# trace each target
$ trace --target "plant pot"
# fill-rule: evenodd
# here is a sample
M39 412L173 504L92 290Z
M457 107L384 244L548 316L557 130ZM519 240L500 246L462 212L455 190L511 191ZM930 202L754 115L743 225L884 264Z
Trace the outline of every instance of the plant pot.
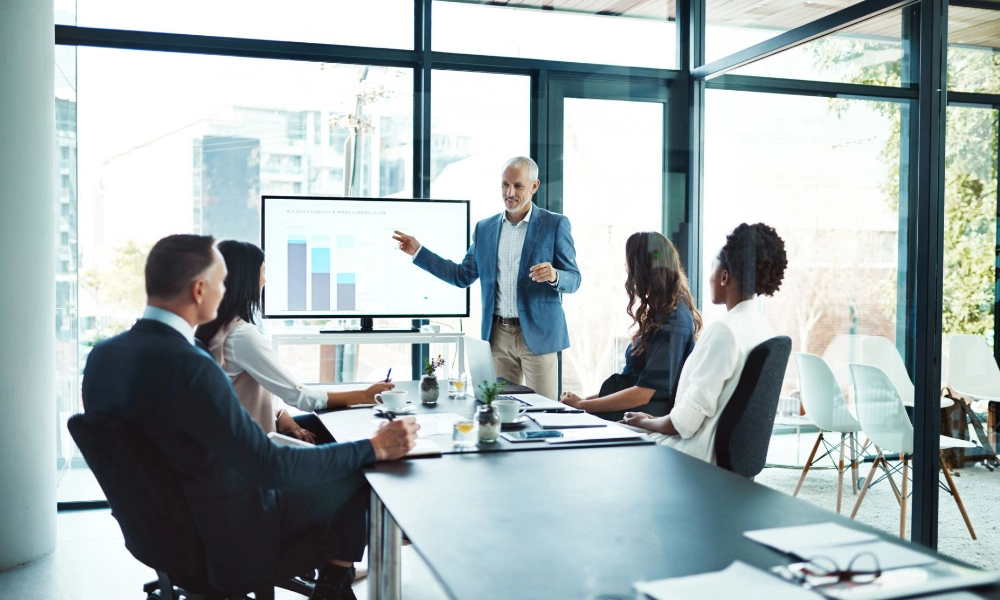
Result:
M435 375L422 375L419 385L419 393L421 401L425 404L436 404L440 391L438 380Z
M501 428L501 424L498 411L490 404L478 408L476 415L476 420L479 426L478 433L479 442L486 443L492 443L496 441L499 436Z

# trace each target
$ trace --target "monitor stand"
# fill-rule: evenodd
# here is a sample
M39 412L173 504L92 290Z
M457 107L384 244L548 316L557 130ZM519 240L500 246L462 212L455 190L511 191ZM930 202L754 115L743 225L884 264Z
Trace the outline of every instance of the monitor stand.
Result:
M415 333L420 332L418 328L412 326L408 329L374 329L373 318L369 317L361 317L361 329L332 329L320 330L320 334L328 334L345 333L349 334L364 333Z

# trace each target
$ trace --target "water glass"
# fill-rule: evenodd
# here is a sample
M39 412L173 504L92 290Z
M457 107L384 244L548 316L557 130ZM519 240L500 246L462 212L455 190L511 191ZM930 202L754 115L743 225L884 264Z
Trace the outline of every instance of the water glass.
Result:
M463 418L454 422L453 429L453 443L456 450L470 449L476 446L478 439L478 434L473 420L468 418Z
M449 398L464 398L466 393L466 380L465 375L464 373L448 379Z

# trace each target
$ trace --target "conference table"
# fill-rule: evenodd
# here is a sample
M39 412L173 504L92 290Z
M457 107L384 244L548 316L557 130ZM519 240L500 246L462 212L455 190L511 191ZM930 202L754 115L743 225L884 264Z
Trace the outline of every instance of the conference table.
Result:
M552 449L543 452L499 451L459 453L376 464L364 472L372 490L368 600L394 600L400 597L400 546L403 531L451 599L571 599L604 600L634 598L634 582L717 571L737 560L765 569L793 560L742 536L746 530L829 522L874 533L889 542L899 539L655 443ZM973 590L978 597L1000 600L1000 585ZM320 416L329 425L357 411L341 411ZM920 552L932 553L912 544Z

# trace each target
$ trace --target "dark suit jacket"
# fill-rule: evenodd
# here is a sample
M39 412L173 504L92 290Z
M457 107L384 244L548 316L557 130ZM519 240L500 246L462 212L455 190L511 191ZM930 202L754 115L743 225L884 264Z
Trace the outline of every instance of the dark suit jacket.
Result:
M373 449L368 440L310 448L279 447L271 442L240 405L230 381L211 356L188 342L179 332L155 320L142 319L127 332L98 344L89 356L84 372L83 397L85 409L123 420L144 434L182 476L185 498L205 546L210 583L223 590L263 583L274 572L280 552L281 538L275 490L339 479L376 460Z

